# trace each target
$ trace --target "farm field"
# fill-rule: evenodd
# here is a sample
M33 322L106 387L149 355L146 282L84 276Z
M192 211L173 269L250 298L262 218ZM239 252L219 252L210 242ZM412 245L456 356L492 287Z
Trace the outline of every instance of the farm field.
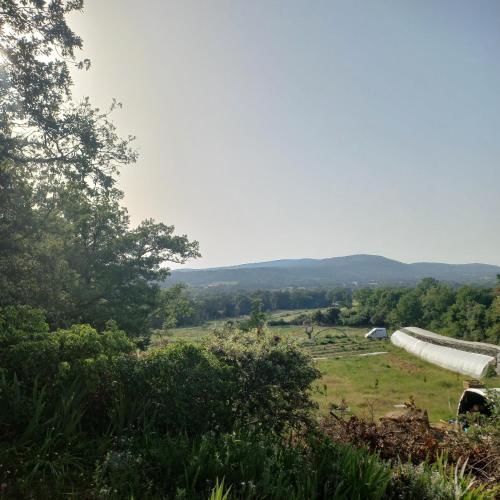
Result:
M428 363L392 345L391 341L371 341L364 338L364 334L368 332L369 328L335 327L314 327L314 342L310 342L303 327L294 325L266 327L270 333L285 338L292 338L311 354L322 374L321 380L317 383L314 397L318 403L320 414L327 414L332 403L339 403L344 398L352 414L367 418L377 418L396 409L394 405L401 404L413 396L418 407L427 409L431 422L453 418L455 414L459 398L463 390L463 381L466 377ZM174 329L169 337L170 341L198 341L224 325L225 320L211 322L201 326ZM288 320L304 311L280 311L272 315L272 319L284 318ZM500 387L500 378L496 377L484 380L487 386Z

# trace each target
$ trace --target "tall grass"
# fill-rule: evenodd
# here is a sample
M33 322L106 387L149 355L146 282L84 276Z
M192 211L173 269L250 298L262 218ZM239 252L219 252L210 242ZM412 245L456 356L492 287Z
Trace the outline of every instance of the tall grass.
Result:
M335 445L324 439L288 441L277 436L267 435L228 434L216 436L210 433L192 441L186 436L153 436L127 443L127 447L109 452L105 460L100 463L96 471L95 482L100 494L111 498L125 498L129 497L154 498L164 496L171 498L181 495L186 498L205 498L216 494L248 499L272 498L277 499L331 498L348 499L382 498L391 478L390 467L365 451ZM225 488L215 478L224 477Z

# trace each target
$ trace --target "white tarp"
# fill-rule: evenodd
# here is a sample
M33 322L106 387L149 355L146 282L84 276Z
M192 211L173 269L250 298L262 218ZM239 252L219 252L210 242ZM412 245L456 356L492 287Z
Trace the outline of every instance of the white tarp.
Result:
M480 379L485 373L489 364L496 361L494 357L437 345L417 339L398 329L391 337L391 342L395 345L427 361L447 369Z

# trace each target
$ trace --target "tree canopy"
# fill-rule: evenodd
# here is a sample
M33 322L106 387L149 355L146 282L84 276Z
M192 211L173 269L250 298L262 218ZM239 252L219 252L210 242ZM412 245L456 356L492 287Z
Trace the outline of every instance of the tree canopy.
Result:
M132 146L133 136L121 138L111 120L112 111L120 104L113 100L108 110L102 111L92 105L88 97L77 103L72 97L71 70L89 70L90 61L76 59L83 40L71 30L67 20L68 13L82 9L82 1L58 0L46 1L1 0L0 8L0 306L22 304L43 308L52 326L64 326L83 321L100 328L110 319L115 319L131 334L144 333L160 298L158 285L168 274L167 262L181 262L199 255L197 242L190 242L186 236L176 235L173 226L147 219L134 228L122 203L123 194L116 185L119 168L136 162L137 154Z

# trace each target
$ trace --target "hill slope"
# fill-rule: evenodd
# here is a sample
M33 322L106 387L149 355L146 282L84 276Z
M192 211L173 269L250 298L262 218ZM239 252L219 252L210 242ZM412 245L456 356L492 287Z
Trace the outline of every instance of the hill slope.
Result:
M181 282L198 287L217 286L229 286L238 288L263 289L273 289L287 287L311 287L376 283L381 284L412 284L425 277L433 277L439 280L460 283L492 284L500 272L500 267L486 264L458 264L428 263L424 262L408 264L376 255L354 255L322 259L291 259L196 270L186 269L173 271L167 282L168 285Z

